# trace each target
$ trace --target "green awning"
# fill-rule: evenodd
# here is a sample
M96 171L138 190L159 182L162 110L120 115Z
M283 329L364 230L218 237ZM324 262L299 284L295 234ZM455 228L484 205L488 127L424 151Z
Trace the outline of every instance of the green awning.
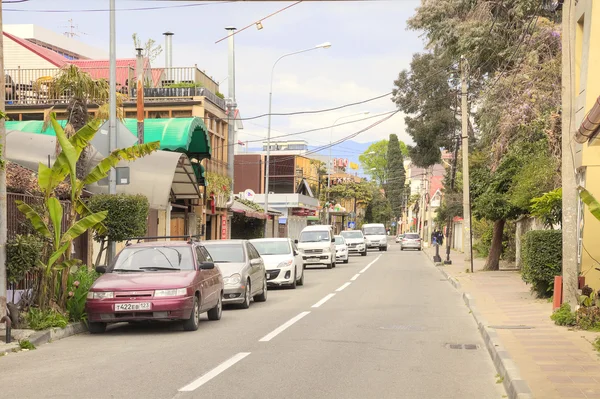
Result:
M195 157L200 160L204 158L211 158L211 153L210 142L208 138L208 132L202 119L197 117L188 118L146 119L144 122L144 142L160 141L160 149L187 153L191 158ZM50 125L46 131L42 132L43 121L6 121L6 130L14 130L32 133L50 135L55 136L54 128ZM126 119L122 122L133 134L137 136L137 119ZM66 121L59 121L64 128Z

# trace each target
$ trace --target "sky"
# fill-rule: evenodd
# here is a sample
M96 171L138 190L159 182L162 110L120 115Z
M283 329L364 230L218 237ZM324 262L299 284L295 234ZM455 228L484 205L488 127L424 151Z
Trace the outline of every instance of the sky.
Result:
M418 32L406 30L406 21L420 4L418 0L338 2L305 1L263 21L263 30L253 26L235 35L236 63L236 97L242 118L268 113L269 86L273 64L281 55L310 48L329 41L333 46L283 58L274 69L272 113L280 113L323 109L361 101L391 92L394 80L400 71L408 68L413 53L423 51L423 42ZM117 54L118 58L133 57L135 52L131 36L135 32L144 40L151 38L164 45L163 31L173 31L173 66L197 66L221 84L220 91L227 94L228 40L214 44L226 35L225 27L232 26L241 29L293 3L289 2L248 2L214 3L181 1L117 0ZM70 1L66 0L31 0L20 4L3 4L3 24L36 24L60 33L65 32L71 18L80 41L109 52L109 12L81 12L82 9L108 9L109 0ZM341 123L394 111L395 107L388 96L382 99L330 112L291 116L272 116L272 136L331 126L339 117L344 117ZM353 141L365 145L386 138L393 132L404 142L410 143L412 139L405 133L404 116L399 112L391 119L355 137ZM312 146L326 145L361 130L380 118L376 118L293 137L305 139ZM244 122L244 129L237 133L241 141L258 140L249 147L257 147L266 136L267 117ZM333 157L355 158L358 154L357 146L342 143L332 148ZM165 6L174 8L143 11L126 11L118 9ZM164 53L153 62L153 66L164 66ZM31 12L50 9L70 11L65 13ZM196 3L193 7L172 7ZM9 9L26 10L18 13Z

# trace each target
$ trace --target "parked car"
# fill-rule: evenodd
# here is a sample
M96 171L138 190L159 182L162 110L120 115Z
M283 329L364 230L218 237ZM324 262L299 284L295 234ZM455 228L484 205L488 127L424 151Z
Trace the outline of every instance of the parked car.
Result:
M269 286L288 286L294 290L297 285L304 286L304 271L302 257L299 253L295 243L289 238L264 238L262 239L255 239L250 241L254 246L264 261L267 275L267 282Z
M348 247L343 236L339 235L335 236L334 235L335 240L336 254L336 261L338 260L343 262L344 263L348 263L349 259Z
M200 315L207 311L209 320L220 320L222 312L222 302L224 287L222 275L201 243L195 242L174 241L172 242L145 242L126 246L116 257L109 267L100 266L95 269L103 275L96 280L88 292L85 308L87 314L89 331L94 334L105 332L108 323L151 320L163 321L184 320L183 328L187 331L194 331L198 329Z
M223 304L238 304L242 308L247 309L250 305L251 297L257 302L265 302L267 299L267 279L265 266L263 260L254 246L247 240L221 240L217 241L204 242L205 247L220 270L223 276L224 284L224 289Z
M312 225L304 228L301 233L298 244L299 251L302 256L304 266L311 265L326 265L329 270L336 266L335 247L335 241L332 227L329 225Z
M405 249L416 249L420 251L422 248L422 242L420 237L419 234L415 233L406 233L403 238L401 242L401 247L399 248L403 251Z
M359 253L363 256L367 255L366 241L362 231L358 230L346 230L348 231L343 231L339 234L345 239L345 241L348 247L348 253Z
M403 237L404 237L404 234L400 234L396 236L396 240L395 241L396 243L400 243L401 242Z
M368 248L377 248L381 251L387 251L388 247L387 238L387 233L384 225L375 223L376 224L364 224L362 227L362 231L366 239L366 244Z

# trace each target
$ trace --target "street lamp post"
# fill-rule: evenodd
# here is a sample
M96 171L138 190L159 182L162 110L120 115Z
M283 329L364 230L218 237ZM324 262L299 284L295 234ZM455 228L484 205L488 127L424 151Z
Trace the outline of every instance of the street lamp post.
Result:
M331 47L331 43L326 42L316 46L306 49L282 55L282 56L277 59L273 65L271 73L270 81L269 104L268 119L267 142L267 149L265 165L266 165L265 178L265 211L268 215L269 203L269 177L270 173L269 169L270 163L270 148L271 126L272 95L273 87L273 76L275 68L278 62L284 58L294 55L322 48L325 49ZM268 217L265 225L264 236L267 237L268 225Z
M346 116L343 116L337 119L336 119L331 128L330 134L330 138L328 166L328 182L327 187L330 188L331 182L331 170L334 169L332 163L332 142L333 142L332 138L334 129L337 122L343 119L352 117L360 115L367 115L371 112L368 111Z

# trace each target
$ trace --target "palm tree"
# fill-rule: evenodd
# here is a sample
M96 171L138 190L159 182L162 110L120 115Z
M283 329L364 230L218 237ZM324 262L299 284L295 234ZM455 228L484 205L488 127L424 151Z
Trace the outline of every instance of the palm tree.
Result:
M69 100L67 107L67 124L64 128L68 138L72 136L89 122L90 118L88 111L88 104L94 104L101 106L107 103L109 98L109 85L107 80L103 79L93 79L91 75L74 65L68 65L60 69L62 70L55 76L49 86L51 98L57 99L67 97ZM77 176L80 180L85 174L87 155L87 151L84 151L77 164Z

